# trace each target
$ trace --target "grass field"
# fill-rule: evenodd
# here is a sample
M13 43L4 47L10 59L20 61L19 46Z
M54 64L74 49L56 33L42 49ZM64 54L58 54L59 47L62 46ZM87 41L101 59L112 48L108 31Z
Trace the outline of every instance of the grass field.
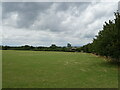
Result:
M5 50L7 51L3 51L2 56L3 54L3 84L3 88L117 88L118 86L118 73L117 66L111 64L105 61L107 60L102 57L96 56L92 54L81 53L75 52L57 52L37 51L19 51Z

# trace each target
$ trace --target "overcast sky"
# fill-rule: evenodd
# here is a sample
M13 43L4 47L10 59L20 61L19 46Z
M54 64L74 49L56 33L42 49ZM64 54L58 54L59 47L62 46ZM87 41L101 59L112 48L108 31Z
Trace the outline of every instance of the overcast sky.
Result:
M116 2L75 2L77 3L71 2L72 3L64 2L59 2L55 3L49 2L42 3L44 2L9 2L5 2L3 3L2 4L2 21L3 19L2 26L3 32L2 41L3 39L2 44L5 45L13 45L11 46L20 45L24 45L43 46L50 46L51 44L55 44L59 46L66 46L67 43L71 43L74 46L79 46L84 45L91 42L95 36L100 31L98 30L102 30L102 27L105 21L112 20L114 19L114 12L116 12L118 7Z

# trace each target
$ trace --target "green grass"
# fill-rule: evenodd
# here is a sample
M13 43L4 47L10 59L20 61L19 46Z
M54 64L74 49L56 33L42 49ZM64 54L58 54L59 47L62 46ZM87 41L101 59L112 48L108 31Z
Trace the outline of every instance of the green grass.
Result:
M104 58L96 56L92 54L83 53L71 52L57 52L37 51L19 51L5 50L7 51L3 51L3 84L3 88L117 88L118 86L118 73L117 66L115 65L109 64Z

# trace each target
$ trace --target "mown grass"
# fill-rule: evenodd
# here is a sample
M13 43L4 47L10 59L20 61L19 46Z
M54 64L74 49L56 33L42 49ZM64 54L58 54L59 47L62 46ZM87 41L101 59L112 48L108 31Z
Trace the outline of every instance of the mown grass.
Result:
M69 52L57 52L37 51L19 51L5 50L7 51L3 51L3 84L3 88L117 88L118 86L118 74L117 65L113 65L106 62L106 59L90 54L85 53Z

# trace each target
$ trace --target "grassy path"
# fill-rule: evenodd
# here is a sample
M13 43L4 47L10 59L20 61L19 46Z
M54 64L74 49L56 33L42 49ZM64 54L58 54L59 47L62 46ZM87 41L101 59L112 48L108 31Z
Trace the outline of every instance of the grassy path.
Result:
M59 52L31 51L18 51L6 50L8 51L3 51L3 88L11 88L9 87L16 88L117 88L118 82L118 75L117 66L113 65L107 63L104 58L100 57L90 54L83 53L67 52Z

